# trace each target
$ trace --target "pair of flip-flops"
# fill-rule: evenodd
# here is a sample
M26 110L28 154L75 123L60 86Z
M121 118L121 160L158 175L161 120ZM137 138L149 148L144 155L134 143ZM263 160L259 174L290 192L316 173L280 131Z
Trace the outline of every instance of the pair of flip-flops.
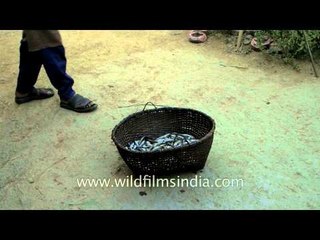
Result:
M89 112L93 111L97 109L97 105L87 98L84 97L79 94L75 94L72 98L67 101L65 101L61 100L60 105L63 108L77 112ZM29 102L35 100L39 100L49 98L53 96L55 92L51 89L45 88L34 88L31 93L25 96L21 97L15 97L15 101L17 104L21 104Z
M190 42L195 43L204 43L207 39L207 30L193 30L189 32L188 37Z

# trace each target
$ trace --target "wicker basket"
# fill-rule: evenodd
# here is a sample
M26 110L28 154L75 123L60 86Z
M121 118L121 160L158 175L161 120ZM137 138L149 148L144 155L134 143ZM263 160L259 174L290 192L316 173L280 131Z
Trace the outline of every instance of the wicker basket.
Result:
M146 110L130 115L119 123L112 131L112 138L121 156L131 170L135 174L164 175L182 172L201 170L205 165L209 153L212 145L215 127L215 123L212 118L201 112L192 109L167 107L148 110ZM154 138L170 132L186 133L192 135L200 140L198 143L161 151L147 152L136 152L125 148L129 143L144 136Z

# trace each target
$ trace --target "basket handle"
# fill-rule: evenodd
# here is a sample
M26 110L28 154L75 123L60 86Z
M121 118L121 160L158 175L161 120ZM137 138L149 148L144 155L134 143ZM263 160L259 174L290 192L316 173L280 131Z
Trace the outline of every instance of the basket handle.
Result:
M144 107L143 110L144 112L148 104L150 104L156 109L157 109L156 105L151 102L147 102Z

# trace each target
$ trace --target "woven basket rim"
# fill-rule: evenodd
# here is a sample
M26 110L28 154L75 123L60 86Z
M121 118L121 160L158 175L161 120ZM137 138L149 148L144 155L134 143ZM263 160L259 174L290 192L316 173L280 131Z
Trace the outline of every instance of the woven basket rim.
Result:
M161 108L151 109L137 112L129 115L125 118L123 119L113 128L111 137L113 141L117 147L122 149L123 150L131 153L143 155L147 154L151 154L164 153L171 152L196 146L200 144L212 136L215 130L216 125L214 119L208 115L198 110L193 109L189 108L173 107L163 107ZM200 139L197 143L190 145L181 146L173 149L159 150L154 151L150 152L139 152L130 150L126 148L123 145L119 144L115 136L115 133L119 127L119 126L123 124L133 117L138 116L144 114L148 112L155 112L160 110L182 110L198 112L208 118L213 123L212 127L205 136Z

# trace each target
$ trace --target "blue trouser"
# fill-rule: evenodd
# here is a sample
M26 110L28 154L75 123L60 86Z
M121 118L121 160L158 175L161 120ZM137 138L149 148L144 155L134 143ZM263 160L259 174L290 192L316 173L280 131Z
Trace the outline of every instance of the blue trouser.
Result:
M67 61L65 55L65 50L63 46L54 47L48 48L33 52L28 52L28 46L26 41L21 41L20 50L20 57L19 72L16 91L22 94L28 93L32 91L36 82L42 65L43 65L48 76L52 84L58 91L59 96L63 100L67 100L71 98L75 93L75 92L72 88L74 81L66 72L66 65Z

